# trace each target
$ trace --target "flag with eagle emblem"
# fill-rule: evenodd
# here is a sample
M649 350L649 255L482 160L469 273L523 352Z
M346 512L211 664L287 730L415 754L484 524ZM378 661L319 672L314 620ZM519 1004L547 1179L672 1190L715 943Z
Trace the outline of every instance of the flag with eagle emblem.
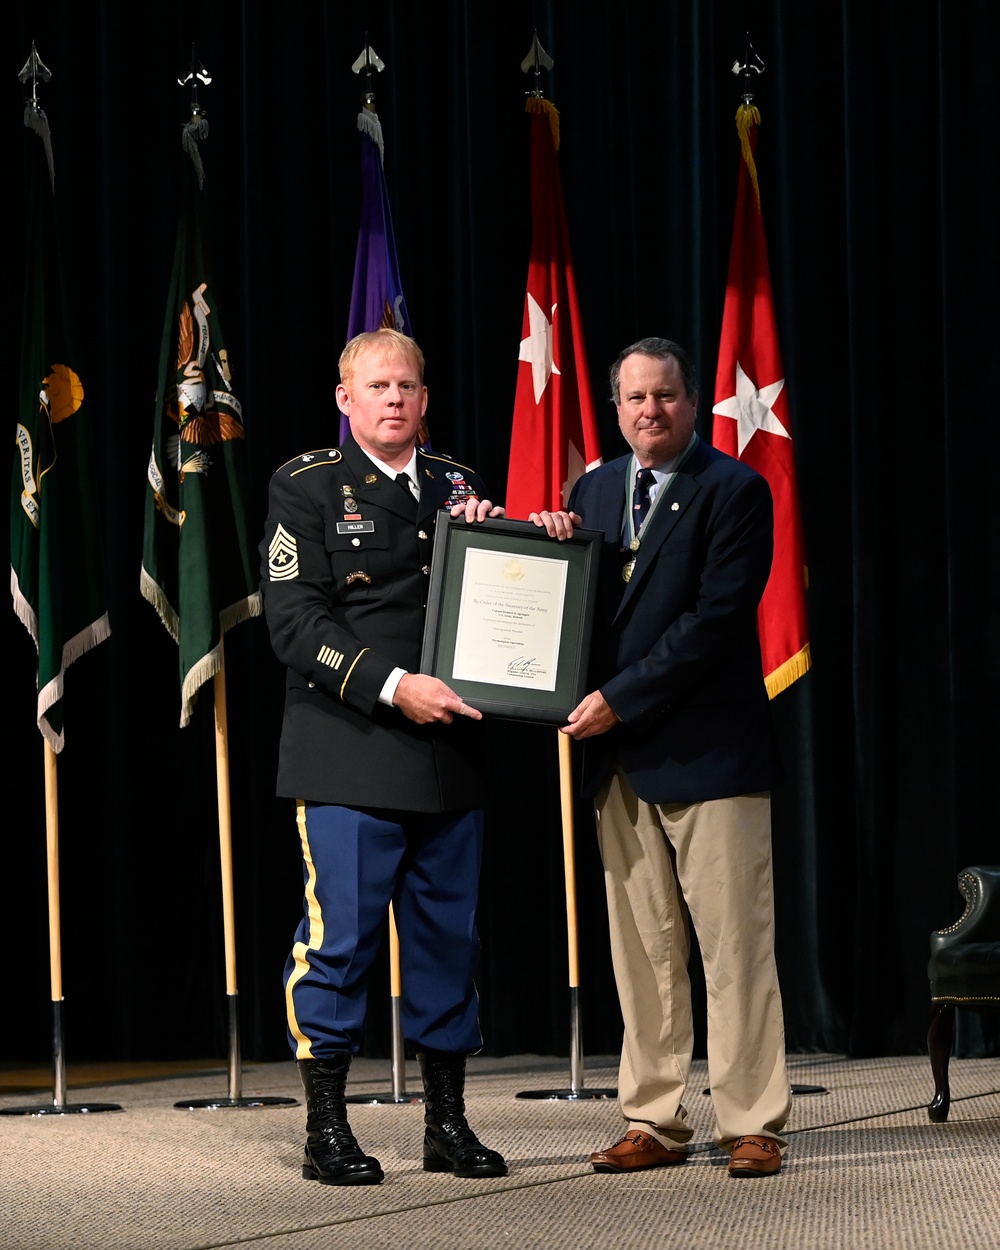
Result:
M221 328L215 290L204 260L200 215L200 192L192 175L185 208L180 218L161 349L152 446L148 465L141 589L178 645L181 694L181 726L189 722L199 687L221 669L223 636L228 628L262 611L255 552L249 540L245 501L247 470L244 421Z

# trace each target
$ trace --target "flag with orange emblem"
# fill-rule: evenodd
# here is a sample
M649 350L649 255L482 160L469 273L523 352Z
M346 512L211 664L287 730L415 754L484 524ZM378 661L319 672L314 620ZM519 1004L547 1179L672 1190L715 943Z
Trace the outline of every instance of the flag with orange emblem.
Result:
M84 383L85 374L72 339L72 323L59 255L51 136L44 112L33 97L25 109L24 295L20 325L21 345L11 509L11 587L14 611L33 637L37 650L36 725L53 751L60 752L65 744L63 703L65 671L75 660L110 635L99 519L99 477L95 465L92 424L95 410Z
M230 627L261 612L257 559L249 535L246 507L247 464L244 417L219 319L218 298L203 253L200 214L201 189L192 173L184 208L180 217L161 348L152 446L148 463L141 589L178 645L182 727L189 722L199 687L222 667L222 637Z

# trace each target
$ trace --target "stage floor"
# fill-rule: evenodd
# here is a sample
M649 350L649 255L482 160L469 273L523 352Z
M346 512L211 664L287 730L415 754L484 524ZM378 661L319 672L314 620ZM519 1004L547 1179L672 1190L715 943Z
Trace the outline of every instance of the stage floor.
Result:
M649 1248L653 1250L804 1250L946 1250L995 1250L1000 1233L1000 1059L952 1060L952 1110L947 1124L931 1124L925 1111L933 1088L926 1056L855 1060L831 1055L789 1055L791 1078L795 1086L821 1086L826 1092L795 1095L785 1167L776 1178L733 1180L711 1142L712 1104L704 1094L705 1064L696 1064L689 1109L695 1152L687 1165L621 1176L593 1173L587 1155L617 1139L622 1128L614 1101L598 1098L521 1100L520 1091L565 1089L571 1081L567 1060L527 1056L470 1060L467 1099L470 1121L483 1140L506 1155L511 1173L502 1179L468 1180L422 1172L420 1103L361 1103L351 1108L351 1123L363 1147L380 1159L387 1177L380 1186L341 1188L304 1182L299 1174L305 1109L293 1063L243 1065L242 1093L300 1099L300 1106L178 1111L175 1101L228 1095L225 1065L154 1065L70 1067L67 1103L120 1103L122 1112L0 1117L0 1250L415 1250ZM37 1072L0 1071L0 1109L52 1101ZM391 1094L391 1072L386 1061L357 1060L348 1094ZM583 1074L583 1091L614 1088L616 1057L587 1058ZM419 1096L418 1068L408 1064L406 1090Z

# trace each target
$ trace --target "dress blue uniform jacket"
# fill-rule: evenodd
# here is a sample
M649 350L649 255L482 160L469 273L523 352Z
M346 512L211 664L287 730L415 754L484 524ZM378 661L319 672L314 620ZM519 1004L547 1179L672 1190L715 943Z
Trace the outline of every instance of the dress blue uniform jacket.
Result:
M447 725L416 725L398 710L378 703L379 693L394 667L418 672L435 524L440 508L471 495L486 497L482 481L473 471L446 458L417 451L420 502L375 466L351 438L340 447L311 452L285 464L272 476L262 556L264 604L272 645L287 672L277 794L313 802L434 813L482 805L480 726L462 717Z
M602 586L592 648L592 689L599 688L623 723L583 744L582 783L585 795L593 798L617 762L640 798L653 803L688 803L768 790L776 779L776 764L756 626L757 608L770 573L773 535L772 501L767 481L748 467L700 440L642 529L634 569L627 584L621 573L631 555L622 543L630 454L581 476L568 502L587 528L605 531L600 565Z

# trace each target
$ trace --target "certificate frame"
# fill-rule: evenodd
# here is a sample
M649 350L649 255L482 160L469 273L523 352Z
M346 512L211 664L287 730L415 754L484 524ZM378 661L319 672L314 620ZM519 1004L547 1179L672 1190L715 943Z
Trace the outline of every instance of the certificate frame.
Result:
M443 514L436 523L420 670L444 680L469 705L497 717L562 725L586 693L602 532L578 529L564 542L550 538L544 529L526 521L496 518L473 524ZM534 592L517 583L511 591L513 611L482 609L475 570L491 568L495 558L522 571L537 572L544 589ZM495 625L506 626L508 617L520 618L514 624L524 625L530 643L536 630L546 662L537 668L539 685L534 685L533 658L521 655L518 637L486 638ZM483 660L488 676L475 677L461 671L470 652ZM505 585L499 578L489 591L501 598ZM472 617L472 632L459 626ZM531 617L549 617L538 625Z

